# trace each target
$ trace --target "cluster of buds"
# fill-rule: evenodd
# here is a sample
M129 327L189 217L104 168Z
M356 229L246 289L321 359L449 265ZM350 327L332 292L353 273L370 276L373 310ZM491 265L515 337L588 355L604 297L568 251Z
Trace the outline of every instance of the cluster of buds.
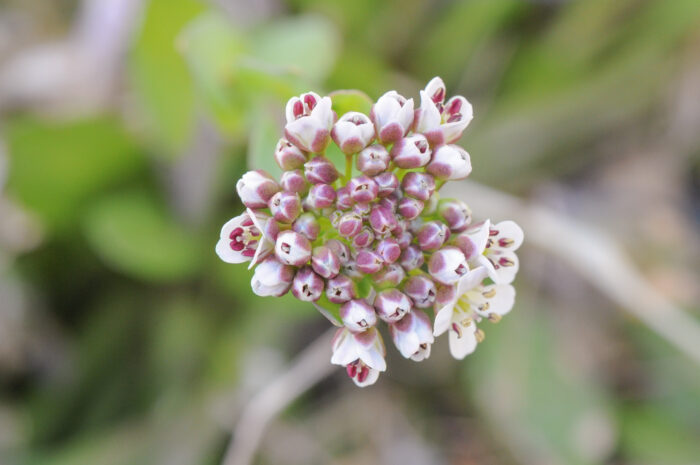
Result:
M523 240L523 232L513 221L472 223L470 208L459 199L440 199L439 190L446 181L464 179L471 173L470 155L455 144L472 118L472 107L462 95L446 99L445 83L436 76L421 93L421 106L414 110L414 102L390 90L373 104L370 115L350 111L338 117L332 108L332 99L310 92L291 99L286 106L285 137L278 141L274 157L284 172L278 182L262 170L247 172L237 184L237 191L247 211L223 225L216 252L227 263L251 262L253 291L260 296L281 296L290 291L297 299L309 302L339 327L333 342L331 362L346 367L348 376L359 386L372 385L386 368L385 345L377 324L383 321L394 344L402 356L419 362L429 357L434 338L448 331L451 354L459 360L472 352L485 335L476 325L485 319L495 323L513 307L515 293L511 284L519 267L515 252ZM346 158L343 174L326 154L331 140Z

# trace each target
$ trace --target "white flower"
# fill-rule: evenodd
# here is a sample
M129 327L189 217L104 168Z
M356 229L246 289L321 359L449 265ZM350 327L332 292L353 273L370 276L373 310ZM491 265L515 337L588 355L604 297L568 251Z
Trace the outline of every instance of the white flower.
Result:
M251 282L251 286L255 294L262 297L269 296L274 296L278 297L284 295L290 288L295 275L295 267L283 264L272 255L261 262L256 268Z
M451 354L457 359L462 359L475 350L477 343L483 340L484 335L482 331L477 328L476 323L484 318L497 322L500 318L511 310L514 303L515 291L510 284L494 284L486 285L480 284L487 274L485 267L479 267L471 271L460 280L456 286L441 288L436 301L435 308L434 336L438 336L449 330L449 342Z
M472 266L484 266L488 272L489 277L496 283L509 284L514 280L519 268L519 261L515 252L523 242L524 236L522 229L513 221L505 221L492 225L488 219L485 222L475 225L460 235L455 239L455 244L460 248L467 258L468 263Z
M423 311L414 308L410 313L406 314L402 319L394 323L389 326L393 341L400 353L406 358L410 358L415 361L421 361L429 357L431 349L431 345L434 341L434 339L429 318Z
M375 130L371 121L367 115L357 112L347 112L334 124L331 134L334 141L343 152L347 154L351 154L356 153L368 146L375 136Z
M269 200L273 197L273 195L280 191L280 186L269 174L262 170L248 171L238 181L236 185L237 192L244 205L248 208L267 208Z
M333 352L331 363L338 365L345 366L348 374L358 386L363 387L376 383L380 372L386 371L386 363L384 358L386 351L381 335L376 328L372 327L363 332L355 333L346 328L339 329L334 336L332 348Z
M230 220L222 227L219 240L216 245L216 253L224 262L236 264L251 261L249 269L266 257L273 251L278 228L276 222L270 217L263 213L248 209L244 213Z
M455 96L444 103L446 93L444 83L439 77L435 77L428 84L424 90L420 92L421 100L421 107L416 111L415 124L415 131L424 134L429 141L434 145L448 144L458 140L473 117L473 110L471 105L463 96Z
M287 102L286 109L286 115L287 123L285 127L285 135L287 139L301 149L308 152L322 152L327 146L330 140L330 133L335 117L331 108L332 104L330 97L321 97L312 91L298 97L294 97Z
M374 123L376 128L378 138L382 143L395 142L401 139L406 134L413 122L414 114L414 104L413 99L406 99L395 91L389 91L380 97L371 109L370 117Z

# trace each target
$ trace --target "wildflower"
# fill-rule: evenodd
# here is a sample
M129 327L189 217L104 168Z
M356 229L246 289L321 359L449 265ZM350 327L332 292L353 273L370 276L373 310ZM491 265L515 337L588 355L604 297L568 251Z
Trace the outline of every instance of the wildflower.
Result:
M355 333L346 328L342 328L337 331L333 341L331 363L346 367L347 374L358 386L363 387L374 384L377 380L380 372L386 371L385 354L386 350L381 336L376 328L372 327L365 331Z
M454 96L445 103L446 89L442 80L437 77L430 81L424 90L420 92L421 100L421 107L416 111L415 122L415 131L422 134L435 146L452 143L459 139L473 117L472 105L462 96Z
M406 99L395 91L390 91L381 96L371 109L370 117L374 123L377 133L378 138L381 143L389 143L396 142L404 136L412 125L414 116L414 106L413 99Z
M351 154L356 153L365 148L375 137L375 132L371 121L368 116L358 112L348 112L339 119L335 124L332 130L331 135L334 141L342 151L347 154Z
M219 240L216 246L216 252L221 259L228 263L242 263L251 260L250 269L273 251L279 229L276 222L265 214L248 209L246 212L230 220L222 227Z
M307 152L322 152L327 146L330 140L330 131L333 125L334 117L331 107L332 103L329 97L322 97L312 92L290 99L286 107L286 115L287 123L285 127L285 135L287 139L299 148Z
M399 320L389 325L390 332L394 343L401 354L406 358L410 358L415 361L421 361L429 357L434 338L429 317L425 313L420 310L415 309Z
M511 284L519 268L519 261L515 252L521 245L524 237L522 229L512 221L502 221L494 226L488 220L476 225L457 237L455 244L463 251L469 262L475 265L485 266L489 276L495 283Z

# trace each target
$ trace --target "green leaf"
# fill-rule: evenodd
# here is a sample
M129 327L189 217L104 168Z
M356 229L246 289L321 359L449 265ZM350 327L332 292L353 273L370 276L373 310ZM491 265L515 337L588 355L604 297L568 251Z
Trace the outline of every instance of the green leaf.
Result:
M203 9L203 5L195 0L151 0L146 9L142 27L134 45L129 61L131 82L139 98L139 102L145 115L148 134L152 140L161 151L170 156L177 155L190 141L193 131L195 100L192 80L184 60L176 48L176 38L183 27Z
M337 114L339 118L346 113L351 111L363 113L369 115L373 102L371 98L361 90L340 90L332 92L328 95L332 98L332 108Z
M283 111L280 106L272 103L268 105L261 104L254 112L251 125L247 156L248 166L251 170L260 169L265 171L277 179L281 176L282 171L275 159L274 154L277 143L282 134L282 126L277 122L279 114Z
M107 117L72 122L52 123L27 118L11 121L6 127L5 133L7 138L10 165L8 183L9 193L38 215L46 228L62 232L73 228L83 202L105 188L116 184L131 176L144 167L144 160L117 120Z
M137 278L160 282L179 280L193 275L197 272L205 254L200 248L197 239L172 220L163 208L142 192L128 192L102 199L96 202L87 212L84 223L84 232L91 246L107 266Z

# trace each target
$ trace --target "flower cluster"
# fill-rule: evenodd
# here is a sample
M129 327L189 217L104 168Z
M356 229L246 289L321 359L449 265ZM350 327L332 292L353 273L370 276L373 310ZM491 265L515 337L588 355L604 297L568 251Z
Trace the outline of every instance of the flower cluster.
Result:
M462 95L447 99L444 82L436 76L421 93L421 106L414 110L414 102L391 90L374 102L369 115L351 111L338 117L332 108L332 99L309 92L287 102L284 138L279 139L274 156L284 172L278 182L262 170L245 173L235 186L247 211L223 225L216 252L227 263L251 262L253 291L260 296L280 296L290 291L298 299L309 302L340 327L333 342L331 362L346 367L347 373L359 387L373 384L386 368L384 342L377 325L383 320L394 344L402 356L419 362L429 357L434 338L448 331L452 356L460 359L472 352L485 335L476 325L485 319L495 323L513 307L515 293L511 284L519 267L515 251L524 239L522 231L513 221L472 223L471 211L462 200L440 199L438 191L446 181L464 179L471 173L470 155L455 144L472 118L472 107ZM345 157L344 174L339 172L326 150L332 140Z

